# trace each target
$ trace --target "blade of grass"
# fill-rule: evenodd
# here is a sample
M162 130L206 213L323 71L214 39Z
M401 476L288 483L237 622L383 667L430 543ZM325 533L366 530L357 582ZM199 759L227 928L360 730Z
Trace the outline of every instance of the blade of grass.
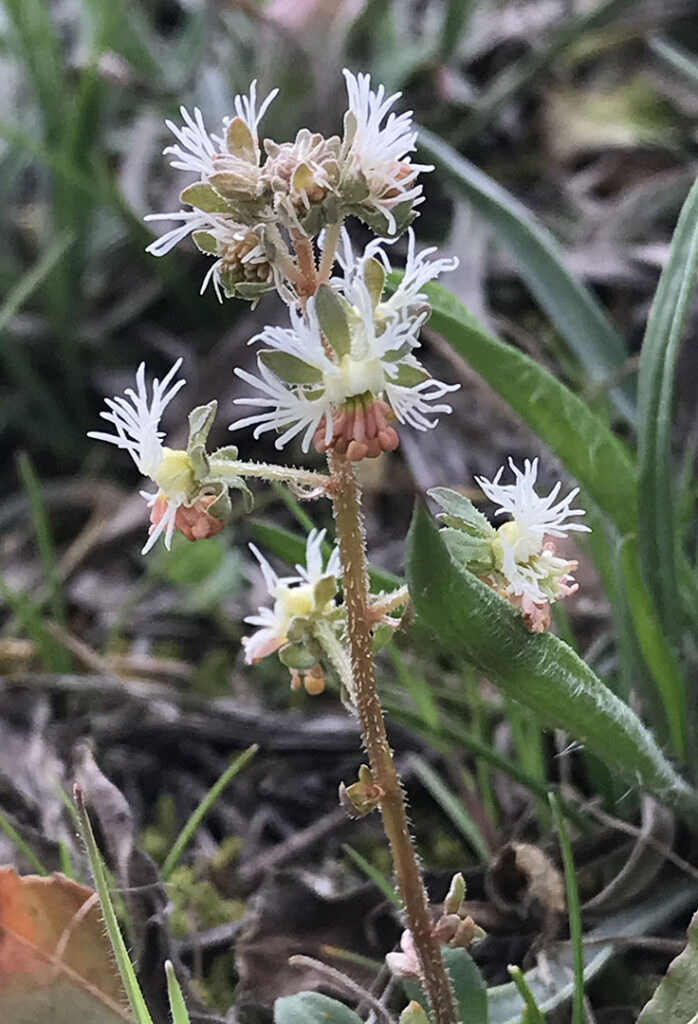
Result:
M210 789L188 819L174 843L162 867L162 876L164 881L168 880L179 861L184 851L191 841L199 825L221 794L236 775L245 767L258 751L258 745L254 744L237 756Z
M66 620L66 610L59 577L55 551L48 516L41 492L41 484L29 456L22 451L17 457L18 476L28 502L44 578L48 592L48 603L54 620L65 628ZM66 657L65 672L70 670L70 658Z
M65 652L59 643L49 633L45 628L40 612L37 606L28 595L12 590L0 575L0 598L13 612L21 626L35 643L47 670L54 672L60 672L66 660Z
M678 72L685 78L687 82L695 87L698 86L698 60L695 55L674 42L662 37L655 37L648 40L647 44L650 50L670 67Z
M558 330L592 382L602 386L625 361L628 356L624 343L594 296L566 267L564 254L554 237L518 200L438 137L422 128L419 138L419 149L433 161L446 180L480 213L511 260L533 296ZM611 388L610 395L619 413L632 424L636 417L633 388L625 381Z
M170 960L165 960L165 968L167 983L168 997L172 1019L172 1024L190 1024L190 1018L179 983L176 976L173 964Z
M525 1008L522 1017L522 1024L546 1024L545 1018L540 1010L533 994L520 967L516 966L508 966L507 970L512 980L515 984L525 1004Z
M694 293L698 268L698 178L683 205L672 241L669 259L662 272L650 313L641 351L638 396L639 430L638 434L640 491L642 498L639 515L639 552L646 581L657 606L664 629L672 637L677 637L680 618L676 614L676 599L682 570L676 532L672 448L674 377L686 316Z
M385 651L392 662L396 672L398 682L409 694L418 713L427 727L433 730L437 730L439 719L439 710L432 693L430 685L424 677L413 672L394 643L386 645Z
M560 844L565 878L570 934L573 953L574 975L574 989L572 1007L572 1024L584 1024L585 1017L584 1004L584 954L581 915L574 861L569 836L563 814L558 800L555 794L549 793L549 800Z
M475 0L446 0L444 14L439 35L436 57L439 63L446 64L453 58L467 29L475 6Z
M416 755L411 758L411 764L417 776L425 787L469 845L482 863L488 863L491 857L490 852L477 826L460 801L436 771L425 761L420 757Z
M74 788L74 797L77 808L80 835L86 849L102 911L104 922L121 978L134 1016L139 1024L153 1024L152 1018L148 1010L121 932L110 894L105 867L93 833L84 803L82 788L76 784Z
M402 909L402 900L400 895L385 876L374 866L348 844L342 844L342 849L359 870L370 880L397 909Z
M1 810L0 813L0 828L17 850L34 869L40 876L47 876L49 872L27 843Z
M632 538L625 538L621 544L620 559L625 582L625 592L630 613L641 653L660 694L673 749L677 757L682 760L686 757L686 724L685 717L686 685L674 652L658 619L652 598L646 587L638 567L636 544Z

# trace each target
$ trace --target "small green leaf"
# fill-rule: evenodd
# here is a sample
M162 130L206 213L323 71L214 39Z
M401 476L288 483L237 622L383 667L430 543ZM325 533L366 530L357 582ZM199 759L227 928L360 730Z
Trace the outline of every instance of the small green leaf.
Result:
M460 1014L460 1019L468 1024L489 1024L487 988L478 968L466 950L443 947L442 952L445 965L451 979Z
M669 259L662 273L651 310L641 351L638 396L639 431L638 436L641 503L639 513L639 553L647 583L660 611L664 628L672 635L676 635L677 617L675 611L680 573L676 533L672 452L674 376L686 317L695 290L698 264L698 180L696 180L683 206L673 238Z
M219 213L224 214L230 212L230 205L212 186L201 182L197 182L188 186L181 192L180 197L181 202L192 206L206 213Z
M338 587L336 578L330 574L322 577L315 587L314 594L315 605L319 609L323 609L327 603L335 597Z
M216 449L216 450L211 457L220 460L224 460L233 462L238 461L239 450L237 446L233 445L229 445Z
M469 568L473 571L481 568L483 572L493 567L493 554L491 545L488 541L474 537L457 528L455 529L449 526L441 531L442 537L454 561L458 564Z
M433 631L446 650L469 661L504 692L531 709L548 728L563 728L633 785L640 785L691 823L698 822L698 795L674 770L652 736L634 712L615 695L570 648L551 634L532 634L526 628L519 613L478 578L454 564L433 520L423 508L417 507L408 539L407 567L410 592L420 620Z
M295 642L284 645L278 652L279 659L283 665L290 669L301 671L308 671L316 665L318 660L317 655L301 642ZM289 623L289 632L293 632L293 627Z
M258 360L274 373L280 379L289 384L297 384L301 385L318 383L323 380L321 371L292 354L276 350L262 350L258 352Z
M167 981L168 997L173 1024L190 1024L190 1017L183 996L182 992L171 961L167 960L165 963L165 968Z
M351 345L349 326L345 311L339 298L329 285L321 285L315 295L315 308L322 331L330 345L340 358L349 354Z
M441 515L437 517L457 529L462 529L473 534L477 537L486 538L492 537L496 532L485 516L480 512L466 496L459 492L445 487L437 487L431 489L426 493L437 502L447 515Z
M306 992L278 999L274 1006L274 1024L362 1024L361 1018L342 1003L324 995L310 992Z

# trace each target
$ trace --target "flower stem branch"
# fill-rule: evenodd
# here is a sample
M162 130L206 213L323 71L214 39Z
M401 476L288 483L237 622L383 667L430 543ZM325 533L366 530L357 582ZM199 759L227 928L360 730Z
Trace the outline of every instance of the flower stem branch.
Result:
M318 281L320 284L327 283L330 277L334 263L342 225L341 220L328 226L326 230L324 244L318 272Z
M387 737L383 715L376 687L368 576L359 493L352 464L344 455L332 451L329 456L329 467L336 485L332 496L337 535L343 569L344 596L357 708L364 742L374 780L383 792L380 805L384 828L389 841L397 882L403 898L407 920L419 958L424 986L432 1008L436 1024L459 1024L451 987L443 961L439 942L435 935L427 897L409 830L404 796Z
M375 622L399 608L408 605L410 598L408 587L404 585L386 594L380 594L370 602L369 612L371 621Z
M332 489L332 481L330 475L303 469L249 461L222 459L216 459L214 454L209 460L211 475L218 479L222 480L240 477L260 478L265 480L295 483L303 487L311 488L326 493L330 493Z

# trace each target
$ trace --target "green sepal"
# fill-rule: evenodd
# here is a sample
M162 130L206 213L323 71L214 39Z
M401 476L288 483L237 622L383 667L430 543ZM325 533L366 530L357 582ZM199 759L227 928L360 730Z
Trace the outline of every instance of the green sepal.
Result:
M187 452L195 479L200 484L204 482L209 475L210 467L209 461L204 444L200 443L188 447Z
M221 489L215 501L208 507L208 513L216 518L221 519L227 522L231 518L232 512L232 504L226 487L221 484Z
M213 399L210 403L196 407L188 415L189 433L187 445L187 452L190 453L192 448L199 445L205 446L207 439L216 416L217 408L217 401Z
M217 449L212 454L212 458L225 460L228 461L238 461L239 453L238 447L234 445L228 445Z
M312 668L318 661L317 657L305 644L298 642L292 642L281 647L278 653L280 661L288 668L300 671L307 671Z
M451 556L455 562L476 574L484 573L494 568L494 558L491 542L460 530L447 527L441 531L442 537Z
M218 255L218 241L213 235L205 231L196 231L192 233L192 239L202 253L210 255Z
M332 575L328 575L322 577L315 586L314 593L314 597L316 609L320 611L324 608L327 603L333 599L337 592L338 586L336 577Z
M366 201L357 203L347 203L351 212L362 220L375 233L381 237L395 239L403 233L416 217L416 213L411 202L401 203L390 209L395 221L395 230L391 232L389 228L389 222L385 215Z
M239 117L235 117L229 123L226 134L226 146L230 153L243 160L257 164L258 160L258 153L256 141L245 121Z
M407 342L397 348L387 351L382 357L382 361L390 363L397 362L409 355L413 346Z
M428 379L430 375L418 364L404 363L399 366L395 375L390 376L390 383L404 387L413 387Z
M242 193L251 199L256 198L257 192L257 176L248 174L231 171L221 171L210 176L210 183L214 188L225 200L229 195L232 200L239 200ZM227 212L235 212L235 206L226 206Z
M355 137L358 125L357 117L352 111L347 110L343 119L343 130L342 153L345 157Z
M373 645L374 653L384 648L395 634L395 629L392 627L385 624L378 624L374 630L373 635Z
M476 537L485 539L492 538L496 531L486 518L473 504L466 496L459 492L448 488L437 487L430 489L427 493L444 510L444 514L439 514L437 518L457 530L462 530Z
M350 353L351 343L349 325L345 311L340 300L331 287L323 283L317 291L315 298L315 308L322 331L328 342L340 358Z
M276 350L260 350L258 354L258 360L279 378L289 384L316 384L322 382L322 372L294 355Z
M381 299L384 288L386 276L386 272L382 262L375 258L371 258L365 261L363 268L363 278L372 300L374 309Z
M242 496L245 512L248 513L252 511L254 504L254 497L252 492L246 482L242 477L233 477L225 481L226 488L234 489L240 492Z
M197 182L186 187L180 194L180 200L206 213L213 213L228 214L232 210L229 204L212 185L201 182Z
M258 299L263 295L274 289L273 283L255 282L237 282L230 290L235 296L248 301L254 301ZM223 276L222 279L225 283Z

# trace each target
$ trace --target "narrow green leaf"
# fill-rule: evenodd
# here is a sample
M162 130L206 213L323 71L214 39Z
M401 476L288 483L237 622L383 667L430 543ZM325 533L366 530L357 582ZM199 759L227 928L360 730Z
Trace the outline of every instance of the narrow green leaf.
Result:
M527 355L489 334L461 302L438 285L429 284L424 289L432 309L430 327L440 333L557 455L587 493L623 534L634 531L637 520L637 488L634 465L626 447L588 407L561 382Z
M559 802L554 793L549 793L549 799L560 843L565 879L570 935L572 945L574 969L574 990L572 1006L572 1024L584 1024L585 1017L584 1004L584 954L580 906L573 855L569 836Z
M638 394L639 429L638 434L640 491L642 498L639 513L639 552L646 580L659 609L664 627L671 635L676 635L677 619L675 610L680 574L674 507L673 463L671 445L675 370L686 316L695 289L698 266L698 180L696 180L683 206L673 238L669 259L662 273L649 317L641 352Z
M370 880L397 909L401 909L403 905L402 899L399 893L385 876L374 866L348 844L343 844L342 849L359 870Z
M640 650L660 694L674 751L682 760L686 755L685 683L673 649L660 625L653 602L638 568L636 542L629 537L622 542L620 556L625 585L624 591Z
M441 173L486 221L536 300L547 314L583 367L590 380L601 385L628 359L625 345L592 293L566 269L563 251L548 230L515 198L441 139L422 128L419 138L419 148L434 162ZM625 384L612 388L610 394L619 412L631 422L635 419L633 390Z
M210 789L190 816L173 845L162 867L162 877L164 881L168 880L179 861L184 851L191 841L200 823L230 782L249 762L257 752L258 747L255 743L237 756Z
M526 629L519 613L480 580L453 563L433 521L423 508L417 507L410 531L407 552L408 578L413 601L421 621L433 631L446 650L469 660L505 693L531 708L547 727L564 729L624 777L629 784L642 786L689 822L698 823L698 795L675 771L637 715L614 694L571 649L551 634L532 634Z
M258 352L258 360L279 378L289 384L315 384L323 380L321 371L292 354L276 350L262 350Z
M524 974L518 966L509 966L508 971L519 993L525 1004L525 1008L521 1018L522 1024L546 1024L545 1019L539 1008L534 996L527 982Z
M662 37L655 37L648 40L649 49L669 66L680 73L691 86L698 87L698 60L695 54L681 47L674 42Z
M4 813L0 809L0 829L14 845L20 855L24 857L27 861L39 875L46 876L50 874L28 844L14 827Z
M410 760L417 776L431 795L477 855L481 863L488 863L491 858L490 852L477 826L455 794L449 788L435 770L419 756L415 756Z
M105 867L93 833L84 803L82 789L76 785L74 791L75 801L77 806L79 830L86 849L95 883L105 925L116 961L133 1014L139 1024L153 1024L152 1020L139 985L136 974L121 932L110 893Z
M329 997L316 993L304 992L297 995L279 998L274 1005L274 1024L362 1024L360 1017L342 1003Z
M350 353L351 341L347 316L340 300L335 292L327 285L321 285L318 289L315 296L315 308L322 331L329 343L340 358Z
M172 962L168 960L164 962L167 981L168 997L172 1019L172 1024L190 1024L190 1018L179 983L176 976Z

